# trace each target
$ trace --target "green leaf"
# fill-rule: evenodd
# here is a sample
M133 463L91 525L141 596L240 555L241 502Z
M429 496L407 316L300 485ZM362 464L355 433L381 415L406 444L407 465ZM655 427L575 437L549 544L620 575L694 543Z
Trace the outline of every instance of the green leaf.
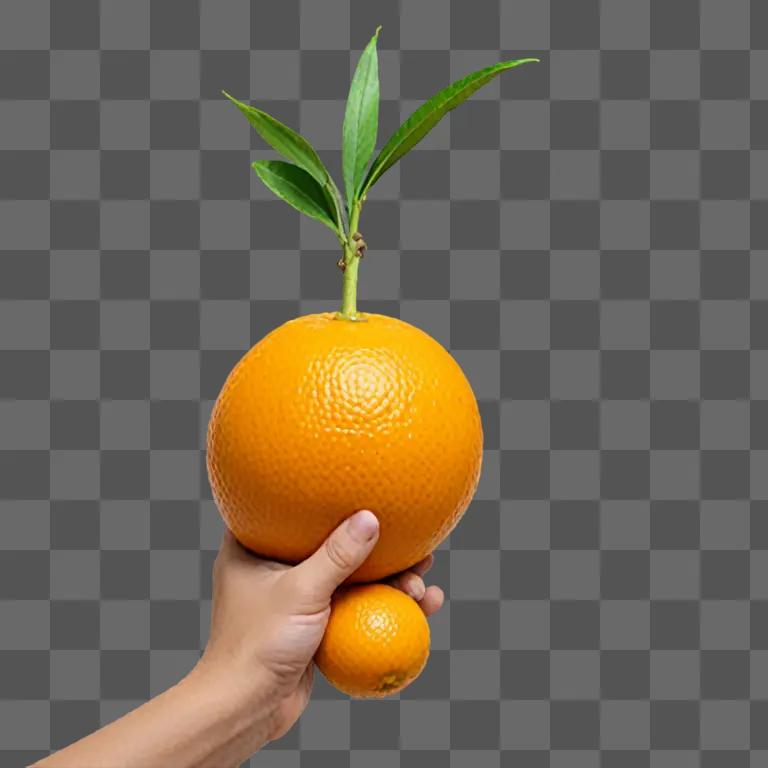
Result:
M242 112L259 135L276 151L303 169L321 185L325 185L329 179L329 173L314 149L305 138L267 113L254 107L245 104L223 91L221 92Z
M262 160L252 163L253 168L261 180L272 192L299 211L321 222L331 229L338 236L341 230L336 221L336 214L325 188L320 184L305 170L295 165L283 161Z
M350 87L343 125L343 174L347 203L350 209L356 197L375 147L378 127L379 93L378 61L376 47L380 26L374 35L360 56Z
M534 57L517 60L502 62L477 71L453 83L423 104L400 126L383 147L371 166L360 190L360 197L364 196L367 191L380 177L387 170L423 139L448 112L465 101L480 88L485 85L503 71L531 62L539 62Z

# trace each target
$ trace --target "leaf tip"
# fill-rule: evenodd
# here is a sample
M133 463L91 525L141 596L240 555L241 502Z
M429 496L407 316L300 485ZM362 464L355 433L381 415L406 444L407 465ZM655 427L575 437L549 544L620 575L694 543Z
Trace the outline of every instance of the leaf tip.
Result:
M382 28L382 27L380 24L376 29L374 33L374 39L377 39Z
M222 88L221 92L225 98L226 98L231 102L237 106L241 106L241 102L226 91Z

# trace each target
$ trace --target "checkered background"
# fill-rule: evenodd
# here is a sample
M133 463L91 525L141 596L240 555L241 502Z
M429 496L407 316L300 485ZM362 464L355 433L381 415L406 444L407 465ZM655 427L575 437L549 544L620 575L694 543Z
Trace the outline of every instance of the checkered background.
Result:
M211 565L221 530L203 470L203 438L210 407L228 370L250 345L290 316L337 307L340 291L335 242L327 231L271 198L248 167L250 159L272 156L219 90L252 100L306 134L333 168L340 167L339 134L351 65L381 23L382 139L423 99L463 73L501 59L537 54L543 62L504 75L452 115L374 189L360 225L371 250L361 269L363 308L401 316L448 345L476 387L487 437L483 478L465 521L437 553L433 578L451 598L432 623L433 650L426 672L401 697L379 702L349 701L321 680L298 726L251 761L262 768L766 768L768 764L768 2L740 0L153 0L3 0L0 4L0 714L0 765L23 765L110 721L176 681L196 662L208 628Z

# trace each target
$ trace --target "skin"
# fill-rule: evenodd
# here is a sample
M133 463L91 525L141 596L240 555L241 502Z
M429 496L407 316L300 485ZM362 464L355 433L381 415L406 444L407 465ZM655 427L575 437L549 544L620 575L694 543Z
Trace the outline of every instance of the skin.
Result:
M330 600L335 589L366 559L378 539L378 522L372 512L360 511L340 525L313 556L294 567L258 558L240 546L230 533L225 533L214 567L211 629L208 644L197 666L175 686L118 720L35 764L34 768L159 768L171 765L180 768L235 768L268 742L282 737L298 719L309 701L313 678L313 657L322 638L330 612ZM438 611L443 602L443 592L436 586L425 587L422 577L433 563L431 555L412 568L389 581L418 601L427 617Z

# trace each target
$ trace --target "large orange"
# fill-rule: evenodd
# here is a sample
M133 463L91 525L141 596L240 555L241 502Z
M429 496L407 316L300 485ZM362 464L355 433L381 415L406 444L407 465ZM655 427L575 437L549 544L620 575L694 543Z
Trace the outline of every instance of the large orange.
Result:
M309 556L341 521L360 508L371 509L380 519L381 536L372 554L351 580L374 581L409 567L433 550L458 522L476 489L482 458L482 429L476 401L465 375L446 349L418 328L391 317L368 313L357 322L326 313L297 317L274 330L247 352L230 374L216 402L209 425L207 461L212 490L224 520L241 543L258 554L293 564Z
M417 677L423 668L429 655L430 633L426 618L416 602L399 590L384 584L369 584L344 588L335 593L328 625L315 658L316 663L325 676L335 687L351 696L360 697L382 697L394 694L405 687Z

